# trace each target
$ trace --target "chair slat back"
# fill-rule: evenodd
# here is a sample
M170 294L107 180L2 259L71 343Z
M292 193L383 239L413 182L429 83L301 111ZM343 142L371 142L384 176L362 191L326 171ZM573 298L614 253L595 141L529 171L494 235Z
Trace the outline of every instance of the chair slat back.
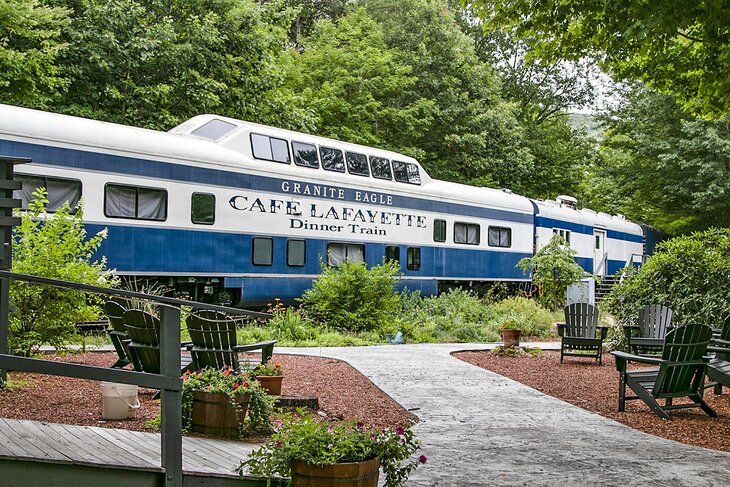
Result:
M238 367L237 355L232 349L236 344L236 321L220 314L215 315L210 312L206 315L221 319L209 319L193 313L187 318L186 323L193 346L191 353L196 366L202 368L206 367L221 368L226 365L233 367Z
M564 309L566 329L566 335L572 337L595 338L598 319L598 309L594 306L588 303L575 303L568 306Z
M643 338L651 338L664 339L671 324L672 316L672 309L666 306L657 304L653 304L644 307L639 310L638 316L639 336Z
M123 313L128 310L120 304L114 301L109 300L105 302L103 309L104 312L108 318L110 324L115 331L119 332L126 333L126 331L123 320Z
M135 309L125 311L123 315L123 321L129 337L132 341L129 348L134 350L134 354L138 360L135 363L135 368L139 367L142 371L152 373L160 373L160 359L159 342L160 320L155 316L147 312Z
M655 397L670 396L685 392L695 392L703 385L706 363L703 357L706 353L712 336L712 332L710 326L699 324L690 324L676 328L667 333L661 358L666 361L660 368L652 393Z
M727 341L730 341L730 315L725 320L723 325L720 331L719 339ZM727 352L719 352L716 354L718 359L728 361L730 361L730 350Z

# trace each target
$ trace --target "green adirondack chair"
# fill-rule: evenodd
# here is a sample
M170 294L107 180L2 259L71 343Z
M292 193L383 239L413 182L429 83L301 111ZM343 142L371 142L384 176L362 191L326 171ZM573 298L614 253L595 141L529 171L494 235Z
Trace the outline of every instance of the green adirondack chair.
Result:
M671 322L672 318L672 309L666 306L657 304L653 304L645 306L639 310L637 325L628 325L623 327L628 347L630 352L636 354L658 354L662 352L665 336L672 328Z
M118 356L118 360L112 365L112 368L122 368L131 363L128 347L129 337L123 322L123 313L127 310L122 305L114 301L109 300L105 303L103 308L104 312L108 318L109 323L111 327L107 332L111 340L115 350Z
M128 345L131 360L135 370L144 372L160 374L160 352L159 343L160 321L158 317L144 311L134 309L125 311L122 317L125 328L129 336L130 341ZM181 371L191 370L192 360L190 356L181 355ZM187 348L187 343L180 345Z
M646 403L654 413L664 419L671 420L667 410L699 407L711 417L717 417L717 413L702 398L707 362L705 355L713 333L708 325L690 324L673 329L666 335L661 357L650 357L620 352L612 352L616 359L616 367L620 375L618 411L625 411L625 401L629 400L640 399ZM629 362L634 362L657 365L657 368L628 370L627 366ZM693 403L672 405L672 400L679 397L688 397ZM626 387L630 388L637 396L626 396ZM658 399L665 399L665 406L660 406Z
M714 394L719 396L722 392L722 386L730 387L730 317L728 317L725 322L718 335L712 339L711 344L708 348L708 352L714 353L708 363L707 374L711 381L706 387L714 387Z
M187 327L192 343L188 348L192 357L194 370L208 367L220 369L226 365L239 369L243 365L249 364L239 358L239 353L252 351L261 350L261 363L264 363L271 358L276 341L266 341L244 345L237 345L236 330L237 321L222 314L204 310L190 315L186 320Z
M603 341L606 337L608 328L604 326L597 326L599 312L595 306L587 303L573 303L564 309L565 323L558 323L558 332L561 338L561 352L560 361L562 364L564 356L590 357L597 359L600 365L602 361Z

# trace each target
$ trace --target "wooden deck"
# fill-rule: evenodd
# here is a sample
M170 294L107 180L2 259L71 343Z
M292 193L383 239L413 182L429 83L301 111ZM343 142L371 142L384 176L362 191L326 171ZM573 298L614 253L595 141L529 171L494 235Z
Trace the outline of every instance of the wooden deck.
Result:
M28 485L29 481L41 481L40 485L69 485L69 480L76 486L98 484L100 478L108 485L160 485L164 474L160 466L160 434L106 428L70 425L0 418L0 472L7 472L11 475L0 474L0 485ZM189 437L183 437L183 457L184 485L226 485L235 481L237 485L266 485L253 477L244 481L233 471L256 445L224 440ZM55 480L48 484L49 475ZM121 477L130 477L128 482Z

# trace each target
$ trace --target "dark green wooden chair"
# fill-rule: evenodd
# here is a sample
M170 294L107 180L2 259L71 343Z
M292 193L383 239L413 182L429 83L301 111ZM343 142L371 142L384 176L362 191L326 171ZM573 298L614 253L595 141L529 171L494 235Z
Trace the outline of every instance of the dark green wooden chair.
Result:
M194 369L201 369L207 367L219 369L227 365L236 368L248 365L247 361L241 360L238 353L261 350L261 363L264 363L271 358L276 341L266 341L244 345L237 345L236 330L237 320L218 313L204 310L190 315L186 320L186 324L192 343L188 348L191 354Z
M594 306L587 303L573 303L564 309L565 323L558 323L558 332L561 339L561 353L560 360L562 364L564 356L588 357L597 359L600 365L602 361L603 342L606 337L608 328L604 326L597 326L599 310Z
M671 420L667 410L699 407L711 417L717 417L717 413L703 400L704 382L707 366L707 359L706 355L712 332L709 326L698 324L689 324L672 330L666 335L661 357L650 357L620 352L612 352L616 359L616 367L619 373L619 412L625 411L626 400L642 399L654 413L664 419ZM628 370L627 366L629 362L657 365L657 368ZM686 396L692 403L672 405L672 399ZM637 396L626 396L626 387L630 388ZM660 398L666 400L663 407L659 403Z
M129 336L130 341L128 345L130 356L134 369L138 371L159 374L160 370L160 352L159 343L160 321L158 317L144 311L135 309L125 311L122 317L125 328ZM191 357L187 355L181 355L181 371L193 370ZM185 343L180 346L187 347L189 343Z
M707 374L711 382L705 387L714 387L714 394L719 396L722 392L722 386L730 387L730 317L728 317L716 337L713 338L707 351L713 354L709 360L708 365Z
M122 368L131 363L131 360L128 348L129 338L123 322L123 313L127 310L122 305L109 299L104 305L103 309L108 319L111 328L106 330L111 340L115 350L118 356L118 360L111 366L114 368Z
M671 330L672 310L667 306L656 304L652 304L644 307L639 310L638 315L637 325L628 325L623 327L628 347L630 353L639 354L658 354L662 351L666 334Z

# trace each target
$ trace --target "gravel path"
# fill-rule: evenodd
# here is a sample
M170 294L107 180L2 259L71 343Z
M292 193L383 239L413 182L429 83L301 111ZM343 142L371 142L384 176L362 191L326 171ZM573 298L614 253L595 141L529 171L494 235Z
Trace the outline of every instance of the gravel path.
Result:
M730 486L730 454L686 445L646 434L546 395L512 380L454 358L449 353L459 350L475 350L488 348L484 345L457 344L453 345L416 345L307 349L277 349L278 352L319 355L347 361L403 406L417 415L421 421L414 428L423 443L423 452L428 458L427 464L417 469L408 482L409 486L473 486L498 485L581 486L585 485Z

